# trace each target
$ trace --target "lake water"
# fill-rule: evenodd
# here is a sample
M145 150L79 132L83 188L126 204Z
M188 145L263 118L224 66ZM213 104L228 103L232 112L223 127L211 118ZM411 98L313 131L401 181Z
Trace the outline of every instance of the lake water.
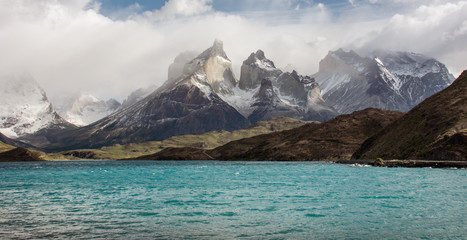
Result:
M435 169L424 168L420 169L360 167L323 163L275 162L161 161L66 161L60 162L0 163L0 239L227 239L441 239L467 239L467 170Z

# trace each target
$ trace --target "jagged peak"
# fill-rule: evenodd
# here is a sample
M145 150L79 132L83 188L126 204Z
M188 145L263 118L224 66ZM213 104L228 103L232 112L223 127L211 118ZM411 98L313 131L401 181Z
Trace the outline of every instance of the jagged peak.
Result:
M295 70L294 69L291 73L291 76L295 79L299 80L299 76L297 71Z
M257 49L256 56L259 60L265 59L265 57L264 53L260 48L258 51Z
M273 62L265 57L265 52L260 49L255 52L251 53L249 57L243 62L243 64L248 65L256 65L261 68L264 68L269 70L274 69L276 68Z
M353 50L345 51L344 49L340 48L334 51L329 51L328 55L330 55L338 58L342 60L347 61L353 59L355 59L360 60L364 58L360 56L360 55Z
M207 59L211 57L219 56L230 61L230 60L227 56L223 48L223 43L221 40L215 39L214 43L213 44L210 48L207 49L197 57L197 59L201 58L203 59Z
M274 97L278 98L277 97L274 92L273 89L273 85L271 80L267 78L263 78L261 81L260 87L258 91L254 96L255 98L264 99L270 99Z

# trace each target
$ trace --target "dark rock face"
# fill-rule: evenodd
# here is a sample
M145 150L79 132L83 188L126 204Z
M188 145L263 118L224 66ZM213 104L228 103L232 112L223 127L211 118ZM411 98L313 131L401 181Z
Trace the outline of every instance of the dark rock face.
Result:
M45 161L41 158L40 158L39 154L33 152L29 150L24 148L19 147L12 150L0 153L0 162L12 162L33 161Z
M67 152L63 154L65 155L72 156L84 159L95 159L96 154L90 151L70 151L72 152Z
M283 116L307 120L326 121L338 115L337 112L328 105L322 98L318 85L314 79L308 76L299 75L296 71L288 72L283 72L275 67L273 62L266 58L263 51L259 50L255 53L252 53L247 60L243 62L239 86L240 89L248 91L259 91L254 94L255 101L251 106L252 112L248 115L248 119L252 122L268 120L274 117ZM266 80L271 82L263 82Z
M254 123L266 119L271 119L275 117L282 116L286 116L296 118L300 118L304 113L299 108L284 104L274 91L273 86L271 81L267 79L263 79L259 90L254 97L256 100L252 106L254 110L248 118L250 122Z
M168 148L161 151L156 154L148 155L139 157L135 159L129 159L132 160L212 160L210 156L207 154L205 150L194 148L188 147L184 147L186 148Z
M360 159L373 159L379 157L385 159L413 159L436 160L467 160L467 153L466 140L467 132L466 128L467 124L467 71L464 71L458 79L453 82L451 86L440 92L428 98L410 111L397 121L387 127L381 132L365 141L360 148L353 156L353 158Z
M305 84L314 83L314 80L308 77L307 82L302 82L297 72L293 71L292 73L282 73L276 80L278 88L282 95L287 96L291 96L291 99L296 100L291 103L299 105L306 105L307 97L307 92L305 88Z
M255 53L251 53L247 60L244 61L241 68L241 75L239 83L239 88L245 90L249 89L253 89L260 85L261 81L264 79L273 79L280 75L281 71L278 69L276 69L273 62L265 57L263 50L259 50Z

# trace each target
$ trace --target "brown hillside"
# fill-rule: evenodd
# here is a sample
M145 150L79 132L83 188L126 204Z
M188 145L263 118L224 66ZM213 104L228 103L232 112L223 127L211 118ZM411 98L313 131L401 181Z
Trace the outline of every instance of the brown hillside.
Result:
M349 159L353 152L358 149L362 142L391 123L404 114L400 112L379 110L377 109L366 109L349 114L339 116L332 120L325 123L312 123L290 130L247 138L231 142L227 144L209 151L201 151L198 149L187 148L177 149L167 149L153 155L144 156L139 159L201 159L238 160L258 160L281 161L306 161L329 160Z
M29 161L45 161L40 157L40 153L29 150L24 148L19 147L5 152L0 153L0 162L10 162Z
M367 140L353 156L356 159L374 159L378 157L385 159L414 159L437 160L467 160L467 71L464 71L451 85L444 90L430 97L415 107L401 118L387 127L380 133Z

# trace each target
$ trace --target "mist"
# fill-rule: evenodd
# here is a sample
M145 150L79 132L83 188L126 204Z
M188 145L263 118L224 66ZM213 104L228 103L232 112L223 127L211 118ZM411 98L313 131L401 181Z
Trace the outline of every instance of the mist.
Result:
M212 45L215 38L224 41L224 49L232 61L235 74L239 79L241 64L251 53L261 48L279 69L290 65L301 74L309 75L318 71L319 62L329 51L339 49L383 49L419 52L435 58L446 64L449 70L457 77L465 67L467 56L467 1L400 1L396 0L346 1L338 5L298 1L271 1L263 10L257 5L251 8L255 11L247 11L250 1L239 1L235 12L216 10L217 1L203 0L171 0L159 9L141 12L137 5L132 5L110 17L102 14L100 1L14 0L0 0L0 74L15 74L27 72L35 78L51 97L82 92L88 92L102 99L115 98L120 101L137 88L153 84L160 85L167 79L167 69L179 53L186 51L202 51Z

